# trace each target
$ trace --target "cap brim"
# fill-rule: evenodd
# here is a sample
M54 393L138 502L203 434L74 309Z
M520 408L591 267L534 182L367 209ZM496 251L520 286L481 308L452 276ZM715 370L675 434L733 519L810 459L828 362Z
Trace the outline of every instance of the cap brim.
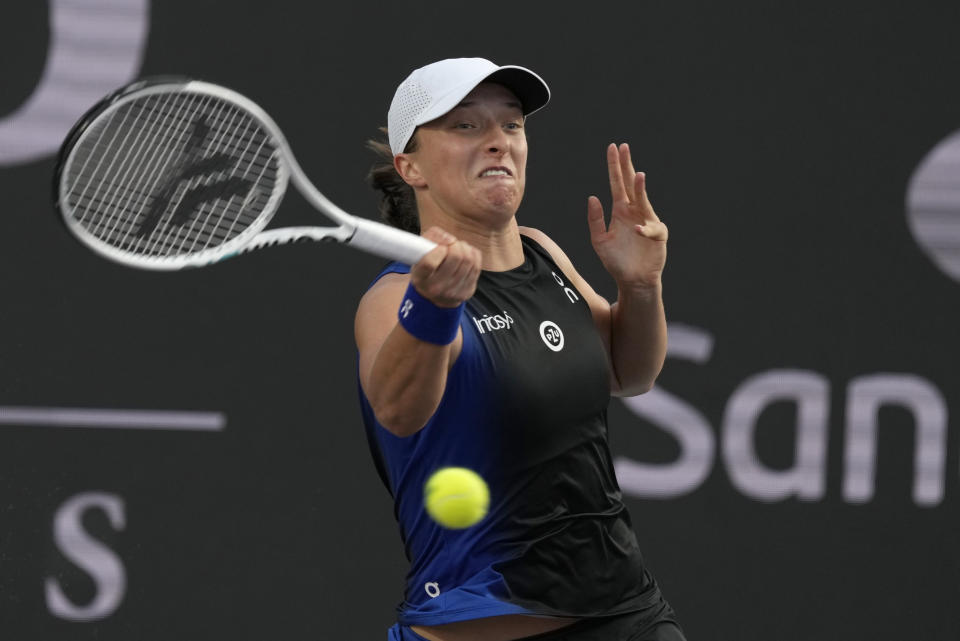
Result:
M452 109L464 99L475 87L483 82L493 82L503 85L512 91L520 101L525 116L533 113L547 104L550 98L550 91L547 85L537 74L523 67L507 65L470 79L453 89L418 116L415 124L419 126L441 117Z

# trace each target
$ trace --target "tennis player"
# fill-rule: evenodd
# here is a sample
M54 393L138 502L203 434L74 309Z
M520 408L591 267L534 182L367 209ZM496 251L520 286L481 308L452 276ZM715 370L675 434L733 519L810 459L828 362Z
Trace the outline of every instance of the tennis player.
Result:
M413 71L398 87L389 110L387 162L371 171L371 183L381 192L385 220L439 244L412 267L393 262L380 273L360 301L355 320L361 409L375 465L395 501L395 513L410 565L397 622L387 633L390 641L499 641L531 639L683 641L684 637L653 576L647 571L615 475L607 440L606 411L611 395L629 396L649 391L662 367L666 349L666 328L661 290L668 232L647 200L644 174L635 172L627 144L606 149L612 202L609 225L599 198L589 197L586 214L593 247L618 288L618 300L611 305L590 287L556 243L540 230L519 226L516 216L524 193L527 158L526 117L549 102L546 82L528 69L472 58L442 60ZM472 468L489 482L490 512L480 523L462 530L444 529L423 510L423 486L430 473L447 465ZM571 160L565 170L579 171Z

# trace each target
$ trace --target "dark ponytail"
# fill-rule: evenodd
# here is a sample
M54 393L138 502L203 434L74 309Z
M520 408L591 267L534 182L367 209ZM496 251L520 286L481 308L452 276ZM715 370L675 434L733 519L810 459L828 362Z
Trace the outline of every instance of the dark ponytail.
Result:
M379 212L383 221L390 225L415 234L420 234L420 224L414 191L399 175L393 165L393 154L388 143L382 140L371 139L366 142L367 147L376 153L379 159L370 169L367 176L367 182L374 189L380 192ZM411 152L416 150L416 138L414 135L405 151ZM380 131L387 135L387 129L381 126Z

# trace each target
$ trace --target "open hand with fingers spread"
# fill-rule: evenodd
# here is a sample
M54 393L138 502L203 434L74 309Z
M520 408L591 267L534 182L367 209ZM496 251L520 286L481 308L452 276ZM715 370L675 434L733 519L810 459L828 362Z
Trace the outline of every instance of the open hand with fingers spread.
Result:
M619 146L611 143L607 149L607 160L612 201L610 221L606 223L602 204L595 195L588 198L588 219L592 244L603 265L619 285L631 287L658 287L666 258L667 228L654 211L648 199L645 187L646 178L644 172L635 172L628 145L624 143Z

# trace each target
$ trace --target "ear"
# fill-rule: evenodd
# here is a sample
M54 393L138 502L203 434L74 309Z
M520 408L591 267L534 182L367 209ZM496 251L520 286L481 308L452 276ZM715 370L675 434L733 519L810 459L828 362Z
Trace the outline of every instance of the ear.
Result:
M417 188L427 186L426 180L420 172L416 162L412 154L402 153L395 156L393 160L394 168L403 180L412 187Z

